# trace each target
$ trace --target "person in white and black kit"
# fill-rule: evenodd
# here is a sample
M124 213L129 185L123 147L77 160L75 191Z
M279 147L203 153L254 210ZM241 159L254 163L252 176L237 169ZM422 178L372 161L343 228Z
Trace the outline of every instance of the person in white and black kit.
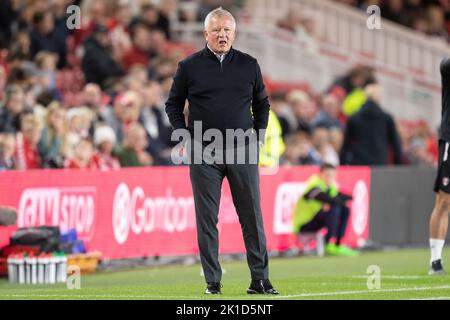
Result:
M188 57L179 63L166 105L166 112L174 129L187 129L193 134L192 144L196 144L195 123L201 122L203 130L214 129L222 133L230 129L248 131L255 133L267 127L270 106L262 78L260 69L256 59L231 47L235 38L236 23L232 15L221 7L210 12L206 17L204 34L207 43L204 49ZM268 279L268 257L260 203L259 174L257 161L240 164L227 159L222 163L216 162L210 163L201 159L200 163L190 163L190 175L195 205L198 242L201 262L207 284L206 294L220 294L222 271L218 258L218 232L217 228L219 207L223 178L227 178L241 226L252 280L247 294L278 294ZM186 99L189 103L188 123L186 126L183 111ZM200 149L206 146L200 140ZM257 135L258 139L263 140L261 136Z
M441 123L439 133L439 155L437 173L434 189L436 193L434 208L431 215L429 226L429 233L430 237L429 241L431 253L430 266L429 275L436 275L445 274L442 262L442 252L447 233L448 223L448 217L450 209L450 161L449 157L450 139L450 58L445 58L440 65L442 92L442 102Z

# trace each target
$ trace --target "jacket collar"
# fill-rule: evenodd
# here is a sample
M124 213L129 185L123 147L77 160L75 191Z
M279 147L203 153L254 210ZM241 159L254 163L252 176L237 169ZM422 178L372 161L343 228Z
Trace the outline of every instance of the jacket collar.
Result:
M206 56L214 59L218 61L220 61L216 54L209 48L207 44L205 44L203 51ZM226 61L226 60L230 59L234 52L234 50L232 46L231 46L229 51L226 54L225 52L225 57L224 57L222 62Z

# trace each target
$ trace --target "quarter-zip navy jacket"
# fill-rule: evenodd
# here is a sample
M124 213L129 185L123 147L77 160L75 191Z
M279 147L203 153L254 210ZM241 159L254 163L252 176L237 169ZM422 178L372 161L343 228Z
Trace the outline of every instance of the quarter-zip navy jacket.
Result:
M260 69L256 59L238 50L231 48L221 63L214 53L206 47L202 50L197 52L183 60L179 63L167 101L165 110L174 129L187 128L192 134L194 130L194 121L202 121L202 131L212 128L220 129L224 134L226 129L266 129L270 107ZM188 125L186 126L183 111L186 98L189 103Z

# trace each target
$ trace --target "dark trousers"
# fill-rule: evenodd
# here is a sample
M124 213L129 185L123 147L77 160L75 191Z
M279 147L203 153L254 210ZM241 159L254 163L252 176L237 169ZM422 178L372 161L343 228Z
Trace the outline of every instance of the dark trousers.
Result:
M252 279L261 280L268 278L268 258L260 202L260 186L258 164L208 164L204 162L200 164L190 164L190 176L195 204L198 242L201 262L205 276L206 282L221 282L222 270L218 259L219 255L218 231L217 226L222 183L225 176L229 183L233 201L240 222L247 254L247 259ZM228 237L235 237L231 233Z
M337 238L336 239L336 244L340 244L340 241L345 234L346 229L350 212L348 207L340 205L341 206L333 206L330 211L319 211L313 219L309 222L301 227L300 232L316 232L325 227L327 228L326 243L333 237Z

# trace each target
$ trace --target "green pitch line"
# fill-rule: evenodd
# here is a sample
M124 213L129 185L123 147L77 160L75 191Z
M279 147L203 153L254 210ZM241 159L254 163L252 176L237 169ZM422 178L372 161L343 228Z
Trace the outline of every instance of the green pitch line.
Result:
M200 266L172 266L112 272L104 272L82 276L80 290L68 290L65 285L20 285L8 283L6 279L0 279L0 299L149 299L309 299L450 299L450 276L427 276L429 253L427 249L415 249L413 250L400 250L385 252L365 253L356 258L330 257L321 258L315 257L283 258L271 259L270 264L271 281L280 292L281 296L248 296L245 291L249 283L249 272L245 262L232 262L222 263L226 272L223 277L223 294L219 296L207 296L203 294L205 285L200 273ZM367 287L367 267L374 264L381 268L381 288L372 290ZM444 262L449 261L448 271L450 271L450 249L444 252Z

